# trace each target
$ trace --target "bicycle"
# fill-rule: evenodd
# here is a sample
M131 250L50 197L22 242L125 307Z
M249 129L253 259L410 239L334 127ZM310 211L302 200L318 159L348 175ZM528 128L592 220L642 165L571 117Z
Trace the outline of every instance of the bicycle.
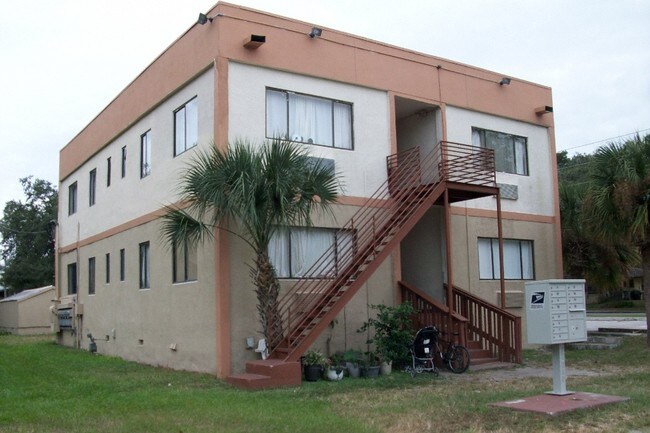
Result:
M437 341L437 350L442 360L453 373L460 374L464 372L469 368L470 362L470 355L468 349L462 345L456 344L455 345L450 339L447 344L446 352L441 352L439 344ZM459 332L452 332L452 336L458 336ZM441 332L441 334L445 334L445 332Z

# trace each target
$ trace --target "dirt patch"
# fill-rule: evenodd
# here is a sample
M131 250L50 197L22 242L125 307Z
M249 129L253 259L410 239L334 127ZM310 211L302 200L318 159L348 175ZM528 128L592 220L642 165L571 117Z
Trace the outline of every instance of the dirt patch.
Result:
M439 373L449 380L463 380L475 382L499 382L530 378L553 378L553 372L552 367L527 366L519 367L496 369L489 369L457 375L443 370ZM566 368L567 378L578 377L589 377L616 374L617 372L601 368L596 370L577 368Z
M481 379L492 381L500 381L531 377L550 378L554 377L552 368L534 367L525 366L511 369L491 370L486 370L475 375L477 376L481 376ZM572 368L566 368L567 377L584 377L605 375L610 373L604 371L600 371Z

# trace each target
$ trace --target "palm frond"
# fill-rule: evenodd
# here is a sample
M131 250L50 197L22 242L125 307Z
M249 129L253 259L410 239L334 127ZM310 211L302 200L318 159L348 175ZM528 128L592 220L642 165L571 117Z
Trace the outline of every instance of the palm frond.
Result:
M167 206L165 214L161 217L162 223L161 235L167 246L180 245L187 243L192 246L196 245L202 242L207 238L211 238L213 231L212 227L193 217L185 210L175 207Z
M198 152L185 173L182 184L179 189L181 199L189 205L182 214L170 213L166 227L166 237L170 239L176 226L182 232L174 235L178 238L190 234L190 230L184 230L180 224L183 218L193 217L197 232L210 227L225 227L227 222L234 226L229 229L254 246L257 252L265 250L275 231L292 225L311 225L313 211L326 210L338 199L339 177L319 161L308 157L306 148L286 140L273 139L258 147L244 140L238 140L231 144L226 152L213 147L210 151Z

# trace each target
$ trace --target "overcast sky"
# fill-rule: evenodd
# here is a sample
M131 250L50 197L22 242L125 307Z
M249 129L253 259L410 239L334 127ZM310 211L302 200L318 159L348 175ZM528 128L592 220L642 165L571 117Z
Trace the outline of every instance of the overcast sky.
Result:
M650 131L650 0L551 0L539 1L517 0L403 0L399 1L365 0L234 0L232 2L429 54L469 64L552 87L557 150L591 152L606 139L640 131ZM0 210L11 199L23 199L18 179L30 175L58 184L58 152L159 54L195 22L199 12L205 12L215 4L211 0L0 0Z

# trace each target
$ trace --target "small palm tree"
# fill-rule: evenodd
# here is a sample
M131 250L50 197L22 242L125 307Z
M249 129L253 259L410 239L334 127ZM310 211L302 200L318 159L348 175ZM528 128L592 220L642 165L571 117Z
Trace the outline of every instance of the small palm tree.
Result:
M276 231L297 225L308 226L312 224L313 211L327 211L337 199L339 182L337 176L319 159L308 157L304 148L286 140L275 139L256 147L247 142L237 141L225 152L214 147L208 152L200 153L193 161L183 177L179 192L184 207L169 207L163 218L163 236L169 245L194 245L212 236L216 228L225 230L244 240L253 250L255 255L254 264L251 268L251 275L255 288L262 331L267 339L272 341L282 332L281 325L270 320L275 315L280 286L267 250L270 241Z
M642 255L643 277L646 316L650 318L650 135L641 138L638 134L635 138L624 143L613 143L598 150L595 156L594 169L592 173L592 187L586 203L589 214L589 227L597 237L610 245L617 243L625 243L636 246ZM648 347L650 345L650 332L647 338Z

